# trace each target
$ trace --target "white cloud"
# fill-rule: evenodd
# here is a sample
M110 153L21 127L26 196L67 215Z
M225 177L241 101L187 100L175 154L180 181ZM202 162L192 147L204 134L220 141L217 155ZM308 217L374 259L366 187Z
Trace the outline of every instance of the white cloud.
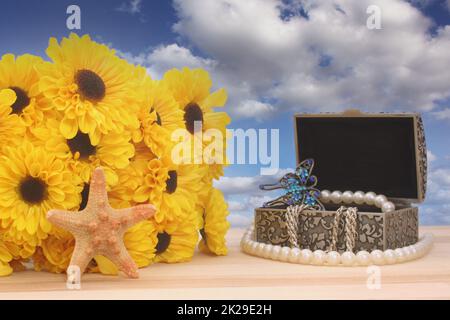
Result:
M240 201L235 201L231 200L227 202L228 204L228 209L231 211L243 211L247 209L246 204L244 202Z
M261 175L253 176L221 177L218 181L214 181L214 187L218 188L227 195L231 195L256 194L260 193L259 189L259 185L264 184L277 182L282 176L288 172L292 172L294 169L280 169L276 175L270 176Z
M274 196L264 195L262 196L252 196L248 198L248 203L253 209L256 208L263 206L264 203L274 199L275 198Z
M152 51L147 57L147 63L150 67L151 73L161 77L164 72L172 68L180 68L184 67L195 68L202 68L208 70L214 69L215 61L199 57L193 55L189 49L180 46L176 44L171 44L166 46L161 46Z
M247 215L237 214L230 214L227 219L230 223L232 227L245 227L249 226L252 222L253 219Z
M450 192L450 168L438 168L436 169L431 171L429 177L432 183L436 183L440 187L444 189L449 189Z
M269 118L277 111L272 105L254 100L243 100L238 106L235 111L235 114L241 118L252 118L258 121Z
M131 14L136 14L141 12L142 4L142 0L127 0L129 1L122 2L121 5L116 8L116 11L125 12Z
M438 158L429 150L427 150L427 158L428 162L433 162Z
M406 1L396 0L342 0L338 11L332 1L324 0L299 2L310 18L294 15L287 19L280 18L280 8L293 11L293 7L274 0L258 1L223 0L203 2L191 0L175 0L175 6L180 20L174 25L174 30L189 40L216 61L215 74L228 88L245 88L235 94L241 100L231 106L236 109L234 114L244 116L249 114L239 109L246 99L261 101L265 97L273 98L277 102L276 107L299 111L330 111L353 107L375 110L406 110L425 111L433 109L435 102L450 97L450 73L441 72L443 66L450 66L450 26L440 29L434 37L427 32L433 23ZM373 3L382 8L382 30L369 30L366 26L366 8ZM325 66L321 63L324 59L328 61Z
M450 196L450 166L433 169L431 169L428 178L426 201L420 205L420 223L423 224L433 225L440 224L450 224L450 206L449 202Z
M165 72L173 68L180 68L184 67L195 68L202 68L210 71L214 68L216 63L214 60L200 57L193 55L189 49L182 47L177 44L170 44L168 45L162 45L157 47L135 55L128 52L123 52L119 50L116 50L120 56L132 63L137 65L141 65L147 68L151 76L158 79L162 77Z
M445 109L431 113L438 119L441 120L450 120L450 108L445 108Z
M304 0L285 4L278 0L222 0L203 2L192 0L175 0L174 5L179 19L172 29L202 51L208 58L193 54L192 50L174 43L153 48L137 55L122 53L130 61L144 65L155 78L160 78L168 69L186 66L193 68L199 67L210 71L216 87L226 87L229 93L228 109L234 118L268 119L281 110L296 111L336 111L349 108L360 108L372 111L432 111L437 101L450 97L450 73L441 72L443 66L450 66L450 25L440 29L433 37L428 31L433 23L418 10L404 0L342 0L338 8L329 0ZM382 10L382 30L369 30L366 26L366 9L369 4L379 5ZM138 12L141 7L140 1L125 2L130 12ZM449 119L449 109L435 112L436 119ZM296 14L298 7L308 14L308 19ZM280 17L282 12L291 12L284 18ZM429 0L415 0L425 5Z

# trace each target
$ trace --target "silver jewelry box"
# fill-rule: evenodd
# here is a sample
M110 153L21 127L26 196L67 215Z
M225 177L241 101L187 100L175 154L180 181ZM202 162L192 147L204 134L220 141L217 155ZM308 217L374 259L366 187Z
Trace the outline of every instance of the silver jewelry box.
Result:
M366 114L354 109L343 113L299 114L294 117L297 164L307 158L313 158L315 162L314 173L318 178L317 189L322 190L354 191L373 192L384 195L395 204L396 210L384 214L377 208L352 204L345 206L357 206L359 211L356 226L357 233L354 250L385 250L412 245L418 241L418 208L413 205L424 201L426 192L427 168L426 147L423 125L420 115L407 113L397 114L380 113L376 114ZM339 205L325 204L325 211L317 211L305 210L300 214L298 224L299 228L297 237L300 248L327 250L330 245L335 213ZM256 208L255 213L255 232L257 241L278 245L289 246L286 219L286 208ZM337 247L339 251L345 251L345 243L344 239L345 221L341 220L339 229Z

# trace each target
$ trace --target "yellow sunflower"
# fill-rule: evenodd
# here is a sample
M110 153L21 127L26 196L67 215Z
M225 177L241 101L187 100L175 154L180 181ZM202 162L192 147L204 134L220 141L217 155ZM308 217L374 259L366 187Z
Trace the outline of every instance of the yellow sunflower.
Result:
M8 230L1 227L0 224L0 241L3 241L3 244L7 249L11 255L12 255L13 259L10 263L14 270L16 266L18 266L23 261L27 261L33 254L35 250L36 246L30 244L24 240L20 241L11 236L11 234L7 232Z
M39 271L44 270L55 273L64 273L69 265L72 254L74 249L75 241L73 237L69 233L64 237L60 237L52 235L49 235L46 239L42 241L41 246L37 248L37 249L33 256L33 260L34 270Z
M52 225L47 221L46 216L47 211L54 208L72 210L80 204L81 180L67 168L64 161L47 152L44 148L34 146L25 140L19 147L7 147L3 149L4 154L0 158L0 218L1 228L5 229L4 236L9 240L18 243L26 243L31 247L39 245L42 239L45 239L52 229Z
M208 165L217 164L210 167L210 176L216 178L222 174L221 168L226 162L225 156L226 144L226 127L230 122L229 116L224 112L215 112L214 107L222 107L226 103L227 97L226 91L223 89L211 93L212 82L207 71L200 69L190 69L185 67L181 70L173 69L165 73L163 80L168 86L179 106L184 113L183 118L186 130L193 138L191 143L192 147L191 159L192 163L204 162ZM221 148L208 152L208 146L217 139L220 139ZM198 144L203 146L203 152L198 160L199 153L192 150L195 148L195 139L199 139ZM217 132L221 137L216 137L212 132ZM197 129L196 125L201 125L201 131ZM213 131L208 129L216 129Z
M0 238L0 276L5 276L10 274L13 272L13 268L9 264L13 257L6 246Z
M39 65L37 69L40 75L39 88L47 98L51 99L56 109L64 114L60 124L60 130L66 139L73 139L79 131L88 135L93 144L98 145L101 135L113 130L120 133L125 129L133 130L139 127L139 122L136 115L137 105L136 88L133 67L124 60L116 56L114 51L103 45L92 41L88 35L80 37L72 32L68 38L63 38L59 45L55 38L51 38L46 52L53 62Z
M200 251L207 253L212 253L218 255L227 255L227 250L225 236L230 226L229 222L227 220L227 215L229 214L227 204L221 191L212 187L204 204L203 214L204 216L204 227L200 230L201 238L199 245Z
M148 202L154 205L157 210L156 215L160 218L158 221L162 220L161 211L161 203L164 191L166 188L166 182L169 177L169 173L168 168L165 164L161 159L155 158L151 160L146 162L145 167L141 167L142 171L142 179L139 180L139 184L138 188L134 191L132 197L133 201L137 203L141 203Z
M17 137L22 137L25 131L25 127L23 123L17 114L12 113L12 109L11 106L15 104L16 99L16 95L14 91L10 89L4 89L0 91L0 141L5 145L9 145L17 141Z
M197 197L202 185L201 181L206 169L195 165L172 165L170 159L165 158L163 159L154 159L150 161L142 185L137 189L133 198L137 203L150 202L158 209L154 217L157 223L161 223L166 220L171 221L177 218L182 219L186 214L196 216L195 206L197 201Z
M143 185L144 176L147 172L151 172L152 167L157 160L150 164L151 159L145 159L139 158L137 159L132 159L128 167L116 170L119 179L117 184L113 186L109 195L111 206L119 208L137 204L136 203L133 198L137 189ZM154 197L151 198L155 201L156 197L156 193L162 194L163 181L161 178L159 184L162 187L158 188L156 182L154 186L155 192Z
M27 126L34 125L40 122L51 113L51 103L39 91L38 85L39 81L39 76L34 68L45 62L39 57L27 54L16 57L11 54L5 54L0 61L0 89L10 89L15 92L16 98L14 102L9 105L11 108L11 113L19 116Z
M144 100L140 102L140 107L138 114L140 124L140 128L133 133L133 141L136 143L142 141L149 147L153 154L159 157L169 153L174 143L171 139L171 135L174 130L184 128L183 113L178 107L177 103L168 89L164 82L152 80L145 72L145 69L141 67L140 70L142 95Z
M193 215L186 215L186 217L180 220L176 219L172 221L168 221L160 224L154 222L156 227L156 236L157 240L155 250L155 262L174 263L190 261L194 253L196 245L198 241L198 230L196 226L196 217Z
M28 244L21 245L13 241L8 241L3 232L4 230L0 229L0 276L8 275L12 271L22 271L27 268L22 264L28 261L35 249L34 246L32 249Z
M48 119L44 125L31 129L35 144L43 146L57 157L69 161L69 167L82 178L83 182L87 184L89 183L91 173L96 167L100 166L104 167L107 182L110 187L118 183L118 177L115 170L126 168L129 164L130 159L134 156L135 150L131 140L130 134L125 132L121 133L110 132L101 136L97 144L93 143L88 134L78 131L74 137L70 139L65 138L58 130L58 123L57 119Z

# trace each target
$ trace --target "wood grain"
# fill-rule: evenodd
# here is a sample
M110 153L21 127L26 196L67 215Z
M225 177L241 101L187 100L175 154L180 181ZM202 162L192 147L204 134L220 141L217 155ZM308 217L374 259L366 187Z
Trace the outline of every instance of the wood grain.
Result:
M82 290L67 290L65 284L65 275L30 271L16 273L11 276L0 278L0 299L450 299L450 227L422 227L420 232L432 232L435 236L435 243L431 252L422 259L404 264L381 267L381 289L371 290L367 288L367 268L361 267L348 268L342 267L322 267L298 265L272 261L246 255L239 250L239 243L243 230L237 229L230 230L228 237L230 252L227 257L212 257L197 253L191 263L173 264L156 264L140 270L140 280L127 279L122 276L105 276L97 274L86 274L82 280Z

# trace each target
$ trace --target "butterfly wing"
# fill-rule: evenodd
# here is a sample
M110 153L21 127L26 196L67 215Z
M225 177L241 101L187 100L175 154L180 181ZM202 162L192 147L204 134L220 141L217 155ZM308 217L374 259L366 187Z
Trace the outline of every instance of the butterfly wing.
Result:
M320 195L320 191L314 188L309 188L304 194L304 196L302 202L303 203L308 206L314 209L319 210L324 210L324 207L322 203L318 200Z

